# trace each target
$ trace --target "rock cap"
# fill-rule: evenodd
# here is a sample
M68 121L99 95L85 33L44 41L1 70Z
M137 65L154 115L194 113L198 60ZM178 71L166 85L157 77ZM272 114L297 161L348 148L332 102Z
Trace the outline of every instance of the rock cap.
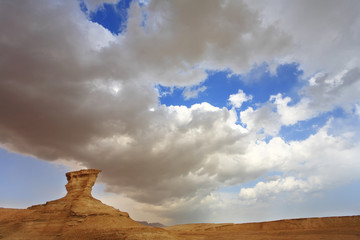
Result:
M68 182L65 187L66 187L67 191L68 192L66 197L92 197L91 192L92 188L95 183L97 177L101 170L95 169L86 169L84 170L74 171L66 173L66 175Z

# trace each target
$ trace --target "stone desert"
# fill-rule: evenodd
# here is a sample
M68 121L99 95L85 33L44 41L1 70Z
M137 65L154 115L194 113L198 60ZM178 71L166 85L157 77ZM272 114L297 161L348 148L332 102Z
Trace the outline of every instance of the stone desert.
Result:
M93 186L100 171L95 169L89 169L66 173L68 182L66 185L67 193L65 197L39 205L32 206L26 209L12 209L0 208L0 239L15 240L35 239L42 240L58 240L65 239L73 240L77 239L81 240L90 239L103 240L160 239L186 239L193 240L230 239L244 240L277 239L328 239L351 240L360 239L360 216L313 218L285 220L258 223L236 224L187 224L161 228L157 227L147 227L131 219L128 214L111 207L92 197L91 192Z

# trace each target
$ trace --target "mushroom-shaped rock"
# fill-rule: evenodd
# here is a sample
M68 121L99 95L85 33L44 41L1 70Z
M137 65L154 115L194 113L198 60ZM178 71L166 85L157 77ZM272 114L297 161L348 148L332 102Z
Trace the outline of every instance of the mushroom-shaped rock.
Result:
M99 239L103 240L107 239L111 240L130 239L145 239L177 239L177 237L163 229L146 227L131 219L128 214L112 207L104 204L100 201L92 197L91 192L92 188L95 183L97 176L101 171L94 169L88 169L84 170L76 171L66 173L67 181L66 188L68 192L66 196L60 199L48 202L44 204L32 206L27 209L20 210L10 210L6 211L6 218L0 218L0 239L14 239L23 240L27 239L50 240L72 240Z
M66 173L66 175L68 182L66 185L67 192L68 192L66 197L71 197L75 198L82 197L92 197L91 192L93 185L94 185L98 175L101 171L102 170L92 169L86 169L88 170L83 170L71 172Z

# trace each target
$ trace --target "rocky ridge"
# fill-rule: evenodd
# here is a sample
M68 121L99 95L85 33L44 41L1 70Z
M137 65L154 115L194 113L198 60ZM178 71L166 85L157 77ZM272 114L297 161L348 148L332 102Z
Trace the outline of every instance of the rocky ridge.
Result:
M146 221L136 221L139 223L145 226L157 227L161 227L162 228L167 227L167 226L157 222L150 222L150 223Z
M172 226L165 228L168 230L178 234L181 238L190 240L194 239L201 240L227 240L231 239L242 240L303 240L317 240L321 239L332 240L360 240L360 216L346 216L344 217L334 217L312 218L290 219L266 222L251 223L235 224L231 223L215 224L189 224Z

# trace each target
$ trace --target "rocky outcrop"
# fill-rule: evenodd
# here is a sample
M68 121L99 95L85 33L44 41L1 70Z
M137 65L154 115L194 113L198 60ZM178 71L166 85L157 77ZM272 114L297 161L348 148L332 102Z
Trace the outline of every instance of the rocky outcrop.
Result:
M32 206L27 209L0 209L0 239L17 239L22 240L29 239L50 240L54 239L59 240L64 239L69 240L96 239L101 240L112 239L177 239L176 236L163 229L157 228L146 227L138 223L130 218L128 213L120 211L110 206L104 204L100 201L92 197L91 192L93 186L100 171L95 169L88 169L73 172L65 173L68 181L66 185L67 193L65 197L39 205Z
M159 227L164 228L162 227L167 227L167 226L157 222L153 223L150 223L146 221L136 221L139 223L145 226L155 227Z
M88 170L83 170L71 172L66 173L66 175L68 182L65 186L67 190L66 196L60 199L54 201L50 201L45 204L32 206L27 209L34 210L40 212L54 212L52 213L61 212L68 212L71 216L75 217L100 216L105 216L124 217L124 220L129 220L127 225L137 225L134 221L129 218L129 214L125 212L122 212L114 208L104 204L100 201L92 197L91 193L93 185L94 185L98 174L102 171L95 169L86 169Z
M65 186L67 191L67 193L66 197L72 198L87 197L92 197L91 193L93 185L94 185L98 175L101 171L102 170L92 169L86 169L88 170L83 170L72 172L70 172L66 173L66 177L68 182Z

